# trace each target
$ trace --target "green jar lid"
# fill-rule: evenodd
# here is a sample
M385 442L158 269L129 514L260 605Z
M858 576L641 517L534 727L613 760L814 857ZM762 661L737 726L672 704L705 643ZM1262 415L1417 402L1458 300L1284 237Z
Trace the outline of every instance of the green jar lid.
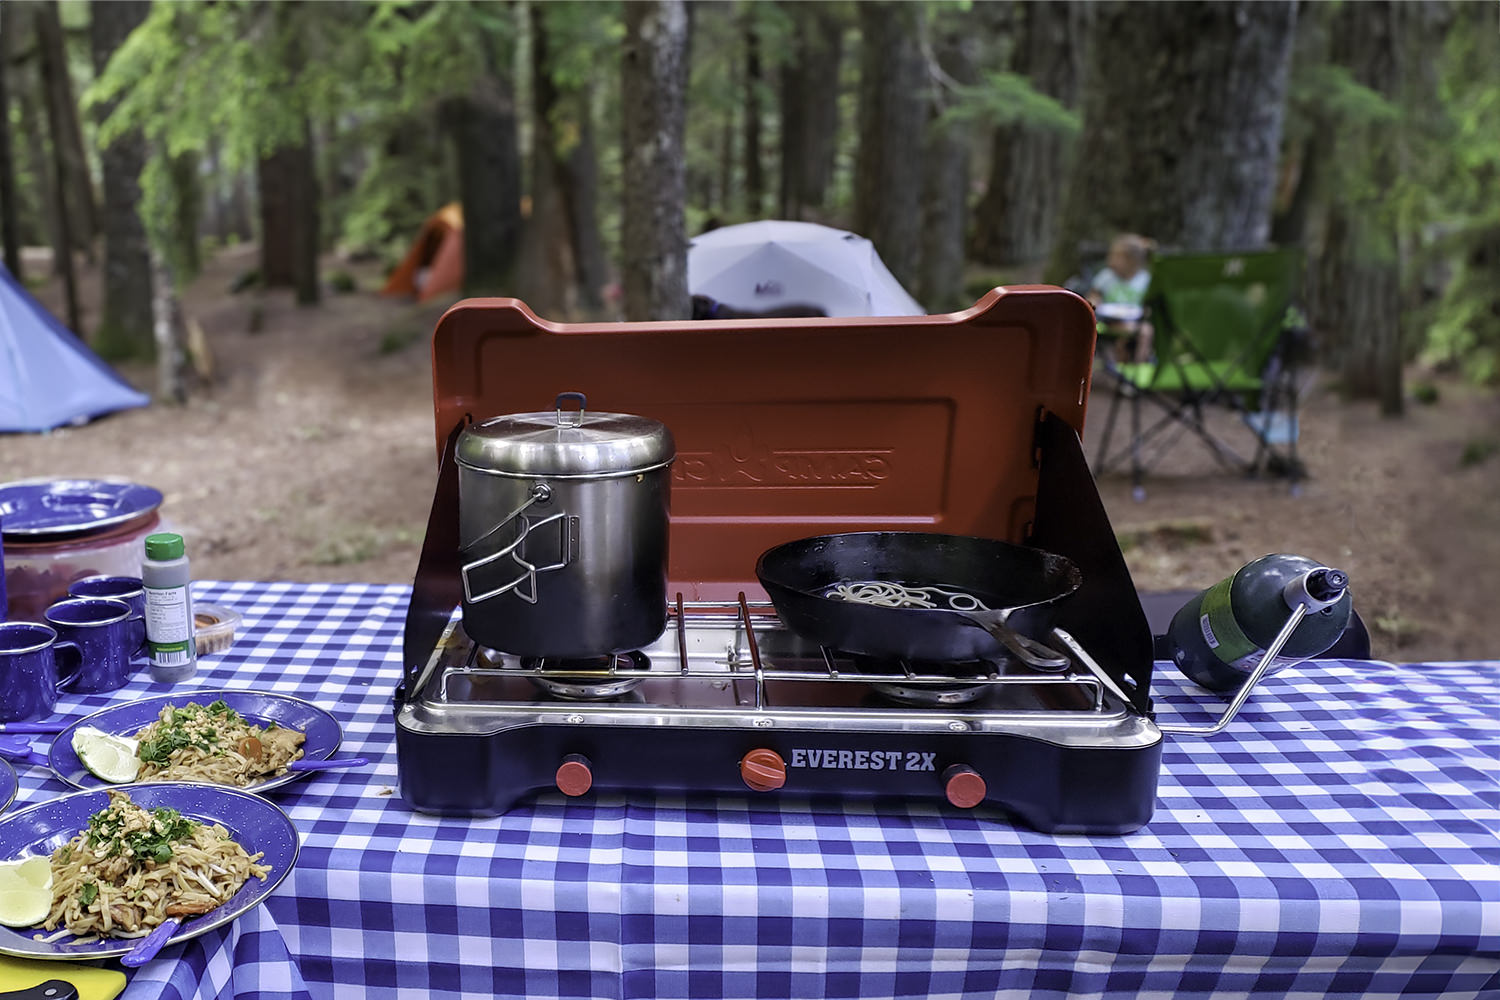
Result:
M155 533L147 536L145 540L145 549L147 558L154 560L170 560L183 557L185 553L184 541L181 535L174 533Z

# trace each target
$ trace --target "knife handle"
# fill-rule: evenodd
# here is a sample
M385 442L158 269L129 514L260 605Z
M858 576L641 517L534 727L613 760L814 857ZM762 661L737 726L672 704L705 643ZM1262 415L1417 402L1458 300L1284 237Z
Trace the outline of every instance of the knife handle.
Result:
M48 980L38 985L21 990L0 993L0 1000L78 1000L79 994L74 984L61 980Z

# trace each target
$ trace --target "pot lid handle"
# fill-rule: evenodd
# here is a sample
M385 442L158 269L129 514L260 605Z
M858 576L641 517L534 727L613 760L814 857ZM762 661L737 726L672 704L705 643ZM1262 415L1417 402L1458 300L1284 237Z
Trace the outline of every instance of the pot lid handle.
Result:
M555 400L556 418L559 427L569 426L574 427L579 427L583 424L586 407L586 396L583 392L569 391L558 394ZM570 423L565 421L563 408L565 401L577 401L576 420Z

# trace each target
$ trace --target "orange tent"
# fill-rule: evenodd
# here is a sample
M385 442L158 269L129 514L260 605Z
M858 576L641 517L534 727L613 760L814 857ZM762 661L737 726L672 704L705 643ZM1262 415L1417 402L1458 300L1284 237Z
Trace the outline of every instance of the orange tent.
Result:
M425 301L448 292L457 292L462 288L464 270L463 221L461 205L456 202L445 206L427 219L408 253L391 273L381 294L396 296L413 296L419 301Z

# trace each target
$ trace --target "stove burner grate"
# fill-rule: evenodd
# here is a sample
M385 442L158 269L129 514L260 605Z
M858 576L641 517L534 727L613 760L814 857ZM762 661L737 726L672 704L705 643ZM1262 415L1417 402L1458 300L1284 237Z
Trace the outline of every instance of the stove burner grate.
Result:
M990 689L987 684L939 683L918 682L909 684L901 683L873 683L870 688L880 696L893 703L918 707L946 707L971 704L984 696Z
M521 668L533 672L529 678L538 688L559 699L575 701L608 701L631 693L643 682L641 676L621 676L621 671L650 671L650 658L644 652L633 652L583 659L549 659L529 657L520 659Z

